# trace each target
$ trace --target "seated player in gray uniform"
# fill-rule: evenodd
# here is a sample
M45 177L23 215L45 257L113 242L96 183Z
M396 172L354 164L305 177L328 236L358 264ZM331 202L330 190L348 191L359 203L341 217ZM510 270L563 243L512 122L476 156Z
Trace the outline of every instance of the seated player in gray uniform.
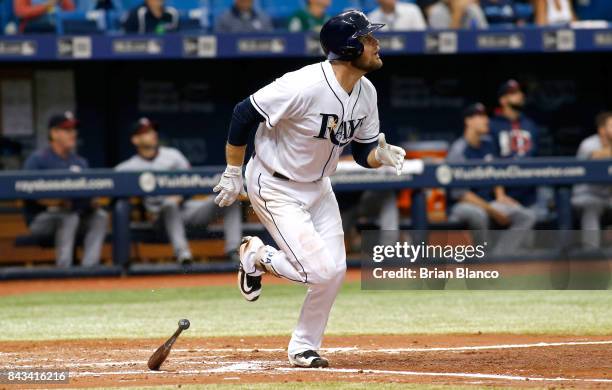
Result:
M192 262L193 258L186 235L185 226L204 227L210 223L215 217L223 213L224 217L225 251L227 256L234 261L237 257L237 249L240 243L242 232L241 211L238 203L226 208L219 208L212 197L203 200L185 199L181 196L149 196L144 199L144 205L147 211L159 225L164 227L172 245L178 262L184 264ZM147 118L141 118L134 126L131 140L137 151L136 155L118 165L115 170L122 171L161 171L190 169L191 165L183 154L175 148L160 146L158 137L157 126Z
M361 240L356 228L357 223L361 217L373 218L381 231L385 232L383 236L386 241L395 242L399 239L399 235L390 232L398 231L400 222L400 211L397 205L397 196L396 191L392 190L367 190L365 191L343 192L335 194L340 208L343 229L347 243L352 251L357 251L361 250ZM352 150L350 146L344 150L340 160L354 160L351 156Z
M24 211L26 221L32 234L42 236L53 235L55 239L56 263L58 267L70 267L73 263L73 257L75 241L79 230L84 234L84 253L81 263L84 267L98 265L108 223L108 214L98 206L96 200L89 198L79 198L77 199L65 199L58 201L26 201ZM24 169L29 170L68 170L74 172L89 168L87 160L75 153L77 141L77 122L72 113L66 112L52 117L49 122L49 146L33 153L25 162Z
M450 193L450 203L452 204L449 221L465 223L474 233L477 241L482 242L486 241L488 237L489 221L493 220L498 225L507 228L513 232L505 239L499 238L493 253L500 254L512 253L529 235L536 221L535 213L519 204L517 201L506 195L503 187L497 186L493 188L453 189ZM464 135L451 145L447 158L447 162L458 163L471 159L492 160L495 154L495 147L489 135L489 121L484 105L477 103L466 108L464 112Z
M572 204L580 211L581 215L582 243L586 246L592 248L599 248L601 243L600 233L601 227L601 220L604 213L612 211L612 186L607 185L579 184L573 188ZM578 148L577 155L577 159L608 159L612 158L612 112L603 112L596 117L597 134L592 135L583 140Z

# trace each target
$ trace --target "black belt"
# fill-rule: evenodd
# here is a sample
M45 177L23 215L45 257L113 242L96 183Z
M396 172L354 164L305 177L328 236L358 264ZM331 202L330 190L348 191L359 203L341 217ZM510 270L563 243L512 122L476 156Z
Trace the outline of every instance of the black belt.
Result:
M280 173L275 171L272 176L280 179L289 181L290 179L284 175ZM252 155L253 158L257 156L256 155L255 150Z
M290 180L289 178L285 176L280 173L276 172L274 172L273 175L274 177L284 180L288 180L286 181Z

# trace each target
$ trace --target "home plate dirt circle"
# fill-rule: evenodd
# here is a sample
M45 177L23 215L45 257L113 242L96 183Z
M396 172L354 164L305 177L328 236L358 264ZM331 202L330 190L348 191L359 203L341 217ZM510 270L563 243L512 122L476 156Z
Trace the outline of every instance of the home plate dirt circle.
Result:
M203 383L308 382L313 381L394 382L438 384L474 384L504 386L546 386L588 388L612 388L612 336L590 336L458 335L421 336L401 335L328 336L322 353L330 359L331 368L313 370L288 367L285 348L288 339L280 337L211 338L207 339L188 338L180 339L159 372L148 371L146 364L148 357L163 340L98 340L27 342L0 342L0 370L20 368L67 369L70 373L69 387L151 385Z

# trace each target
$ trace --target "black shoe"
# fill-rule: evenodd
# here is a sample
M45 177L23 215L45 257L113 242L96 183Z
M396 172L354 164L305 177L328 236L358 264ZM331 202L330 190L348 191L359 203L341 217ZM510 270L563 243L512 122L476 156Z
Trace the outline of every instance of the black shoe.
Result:
M262 287L261 283L262 277L260 276L254 276L248 275L243 269L241 264L238 273L238 283L240 291L244 298L248 301L252 302L257 300L260 296Z
M259 238L247 236L242 239L242 243L239 249L240 263L238 274L238 286L241 293L246 300L252 302L257 300L261 294L262 286L262 277L250 275L245 272L242 263L243 259L247 256L247 252L256 249L251 246L259 247L264 245Z
M294 366L308 368L325 368L329 366L328 360L322 357L316 352L312 350L308 350L294 355L289 355L289 362Z

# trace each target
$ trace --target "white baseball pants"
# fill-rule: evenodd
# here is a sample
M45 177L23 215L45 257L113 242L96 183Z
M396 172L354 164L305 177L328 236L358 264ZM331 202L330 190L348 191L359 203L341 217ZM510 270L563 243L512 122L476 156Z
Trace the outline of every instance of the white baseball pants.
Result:
M287 350L290 355L309 350L316 350L320 348L324 332L332 306L343 281L346 269L346 256L340 211L328 177L312 183L300 183L275 177L262 163L258 156L251 159L247 165L245 176L248 194L254 210L262 223L274 239L278 247L278 251L268 254L268 258L275 271L282 277L297 283L308 285L308 290L297 324Z

